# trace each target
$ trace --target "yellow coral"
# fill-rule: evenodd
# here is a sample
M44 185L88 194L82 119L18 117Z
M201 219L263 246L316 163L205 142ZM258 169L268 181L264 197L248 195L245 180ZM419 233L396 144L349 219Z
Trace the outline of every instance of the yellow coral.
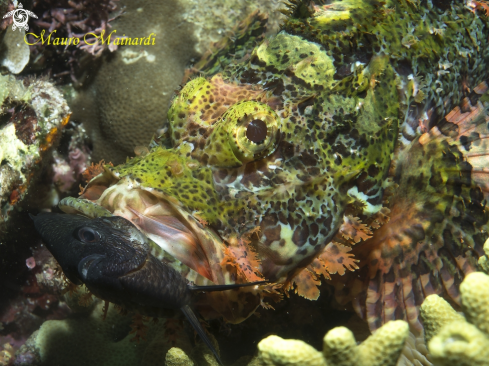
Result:
M322 354L311 346L300 340L285 340L277 336L273 335L262 340L258 345L259 353L258 358L263 366L292 366L296 365L305 366L326 366L326 362Z
M428 296L421 307L421 315L426 331L426 337L429 341L428 346L435 365L480 366L489 366L489 276L481 272L475 272L468 275L460 286L462 309L467 320L466 322L463 316L455 312L451 306L436 295Z
M165 364L165 366L194 366L193 362L183 350L177 347L172 347L168 352L166 355Z
M3 366L9 365L11 360L15 353L15 351L13 347L8 343L7 343L3 345L3 349L4 350L0 351L0 365Z
M361 345L357 346L353 333L344 327L338 327L331 330L324 338L324 353L328 365L335 366L349 366L354 365L359 366L363 365L368 366L383 366L396 365L404 346L405 341L409 334L409 328L407 323L403 321L392 321L387 323L376 331L373 335L369 336Z
M437 335L429 343L429 349L433 358L435 365L446 366L450 366L454 365L461 366L485 366L489 365L489 339L479 330L475 326L464 321L453 321L443 327Z
M307 366L393 366L397 363L409 333L409 328L407 323L403 321L394 321L386 323L358 347L352 332L344 327L337 327L327 333L323 341L323 354L300 340L286 340L274 335L262 340L258 345L259 353L257 358L247 366L292 366L296 365Z
M337 327L327 333L323 340L323 353L330 363L338 366L355 365L359 364L360 357L356 341L352 332L345 327Z
M449 303L437 295L431 295L426 298L421 307L420 312L424 322L425 338L427 343L439 332L443 325L456 320L462 320L465 318L458 313L451 307Z
M483 332L489 335L489 276L480 272L475 272L468 275L462 283L460 287L462 298L462 307L468 321L475 325Z

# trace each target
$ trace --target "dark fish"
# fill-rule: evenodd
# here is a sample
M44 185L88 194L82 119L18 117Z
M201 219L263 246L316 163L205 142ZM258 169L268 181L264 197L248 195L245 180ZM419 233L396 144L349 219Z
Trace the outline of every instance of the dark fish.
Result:
M162 316L172 309L180 309L205 343L213 353L222 366L221 360L190 306L193 291L222 291L240 287L261 284L267 281L243 284L204 286L191 286L175 269L151 255L148 239L129 221L119 216L92 219L82 216L51 213L41 213L31 217L46 246L57 260L67 278L72 282L78 285L84 284L95 296L123 307L129 310L135 310L143 315L154 316Z

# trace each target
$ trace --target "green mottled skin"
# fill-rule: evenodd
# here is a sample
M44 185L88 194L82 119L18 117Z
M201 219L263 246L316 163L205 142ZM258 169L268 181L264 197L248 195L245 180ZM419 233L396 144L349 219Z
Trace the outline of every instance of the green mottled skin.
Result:
M380 210L389 169L396 146L405 146L419 135L418 120L427 114L427 124L434 125L465 96L467 86L471 88L488 78L487 62L489 57L487 18L484 14L466 9L464 1L417 1L393 0L386 3L372 0L346 0L315 7L305 2L290 8L291 13L281 32L257 45L247 57L223 62L222 52L201 63L205 77L196 77L186 84L173 101L168 114L168 131L161 138L162 144L152 148L150 152L109 170L114 179L128 178L137 186L178 204L183 211L209 223L207 229L216 231L225 245L261 228L248 245L258 253L262 265L256 270L272 281L288 281L314 259L332 239L342 224L345 211L355 216L369 217ZM267 127L266 137L256 143L248 139L246 127L253 120L263 121ZM407 165L413 176L430 176L434 164L423 164L421 159L419 165ZM450 206L451 202L441 202L440 211ZM487 216L478 225L485 225ZM434 148L438 154L444 149ZM441 178L440 186L447 183Z

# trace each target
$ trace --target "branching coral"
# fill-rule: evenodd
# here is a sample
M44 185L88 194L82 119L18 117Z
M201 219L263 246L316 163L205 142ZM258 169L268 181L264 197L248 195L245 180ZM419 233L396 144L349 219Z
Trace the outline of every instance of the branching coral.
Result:
M460 286L462 307L465 317L458 313L444 300L435 294L427 297L421 308L421 315L426 331L426 339L435 365L482 366L489 365L489 276L481 272L475 272L468 275Z
M295 340L285 340L276 336L270 336L258 343L259 354L248 366L291 366L295 365L312 366L383 366L396 365L409 333L409 329L407 323L403 321L392 321L381 327L361 344L357 345L353 333L345 327L337 327L327 333L323 341L323 353L318 352L312 347L301 341Z

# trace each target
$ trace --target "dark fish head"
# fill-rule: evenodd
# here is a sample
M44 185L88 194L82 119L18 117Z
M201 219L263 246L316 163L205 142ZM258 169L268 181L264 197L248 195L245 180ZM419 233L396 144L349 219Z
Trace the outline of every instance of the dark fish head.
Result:
M92 219L77 215L70 215L51 213L41 213L36 216L32 216L36 228L48 249L55 257L68 279L76 284L89 283L97 279L98 283L104 276L109 281L124 275L141 267L148 255L149 247L146 237L137 230L132 223L119 216Z
M33 218L36 229L42 237L45 244L58 262L68 279L76 284L85 284L92 293L103 299L130 309L136 309L153 317L155 313L148 314L148 309L177 309L190 302L190 293L185 279L169 265L160 261L150 254L149 240L129 221L120 216L93 218L89 218L77 215L48 213L41 213Z
M148 240L130 221L118 216L91 219L83 216L67 214L42 213L36 216L31 216L38 231L47 247L56 259L69 279L76 284L85 284L92 293L101 298L130 309L138 310L145 315L157 316L162 314L160 309L181 309L187 318L222 365L219 356L189 305L192 291L220 291L261 284L267 282L209 286L187 286L186 280L170 266L163 263L150 254Z

